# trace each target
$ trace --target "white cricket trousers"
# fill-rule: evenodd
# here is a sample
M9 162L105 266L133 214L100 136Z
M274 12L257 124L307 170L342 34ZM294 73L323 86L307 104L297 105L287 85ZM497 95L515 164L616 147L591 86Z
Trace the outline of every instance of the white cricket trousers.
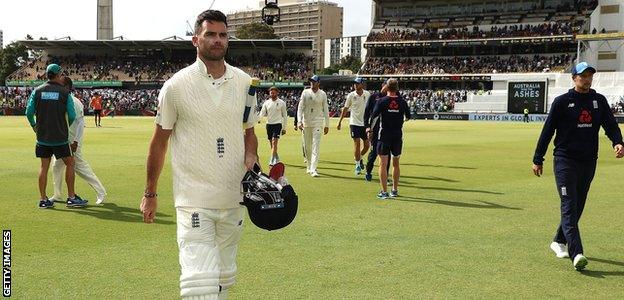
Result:
M183 299L192 299L196 300L205 299L216 300L227 299L227 289L234 284L237 271L236 260L237 251L242 231L243 216L244 208L224 209L213 209L178 207L176 211L177 219L177 239L179 250L179 261L181 269L180 282L180 294Z
M307 171L317 171L318 164L320 151L320 145L321 137L323 133L323 127L304 127L304 148L305 154L307 161Z
M106 195L106 190L88 163L82 155L80 145L74 155L73 153L75 164L75 173L84 180L95 190L98 195ZM54 194L53 198L59 200L63 200L62 186L64 177L65 165L63 161L53 158L52 164L54 187Z

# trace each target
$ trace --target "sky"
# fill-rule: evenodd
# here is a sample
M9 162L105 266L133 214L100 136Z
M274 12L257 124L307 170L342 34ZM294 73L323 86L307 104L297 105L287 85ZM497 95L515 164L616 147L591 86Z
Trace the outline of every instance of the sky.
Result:
M0 28L3 32L5 46L12 41L24 39L28 33L34 38L45 37L52 40L69 36L74 40L91 40L96 39L96 16L97 0L0 0ZM142 40L159 40L176 35L181 37L185 35L187 27L186 20L192 25L197 15L204 10L208 9L213 0L177 0L173 1L155 0L113 0L113 11L114 37L121 36L125 39ZM366 35L370 29L371 9L371 0L331 0L343 8L344 17L343 36ZM258 9L259 0L214 0L213 9L217 9L227 13L244 10L248 8Z

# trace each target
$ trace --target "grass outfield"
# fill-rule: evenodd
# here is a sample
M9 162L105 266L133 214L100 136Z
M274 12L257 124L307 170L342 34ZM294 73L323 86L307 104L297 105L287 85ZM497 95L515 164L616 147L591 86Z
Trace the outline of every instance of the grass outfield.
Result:
M240 244L238 281L230 293L230 299L355 299L470 298L527 298L624 298L624 209L622 175L624 160L616 160L606 137L601 133L600 161L581 225L586 255L591 259L586 272L575 272L569 260L556 259L548 247L559 220L559 204L552 173L552 145L549 149L543 178L535 178L530 169L532 155L541 124L446 121L412 121L406 124L402 162L401 198L385 201L376 199L379 183L368 183L353 174L352 144L347 130L336 131L334 119L330 134L322 139L319 178L307 177L301 154L300 135L290 130L281 142L280 156L287 165L286 174L300 196L299 213L295 222L285 229L274 232L260 231L248 221ZM38 210L37 173L39 162L34 156L34 137L25 117L0 117L0 187L0 227L12 230L13 296L20 299L117 298L168 299L177 298L179 270L174 208L171 196L171 169L168 161L160 180L157 224L143 224L138 207L144 187L146 154L153 127L152 118L105 118L102 128L94 128L89 117L83 152L109 192L108 203L83 209L68 209L61 205L52 210ZM268 150L263 124L256 128L259 136L261 161L266 165ZM80 178L76 180L79 195L95 202L94 193Z

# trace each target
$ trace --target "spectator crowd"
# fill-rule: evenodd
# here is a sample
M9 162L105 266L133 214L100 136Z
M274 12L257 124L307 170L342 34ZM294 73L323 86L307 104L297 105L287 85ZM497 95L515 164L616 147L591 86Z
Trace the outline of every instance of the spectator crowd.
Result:
M362 74L381 75L408 74L476 74L499 73L532 72L557 72L567 70L574 58L572 54L560 54L551 56L535 55L488 56L446 57L372 57L368 59L362 70Z
M372 31L368 36L366 41L371 42L404 41L437 40L473 39L494 38L525 37L538 37L562 35L570 35L575 33L574 26L568 22L550 22L537 25L529 24L507 25L499 25L491 26L488 31L482 29L478 26L454 28L443 28L445 29L433 28L415 29L398 27L392 28L386 28L382 30Z
M107 56L72 55L59 57L50 56L40 57L26 63L25 67L15 72L9 76L8 80L45 80L45 69L48 64L53 63L59 64L63 69L63 75L71 77L75 81L128 81L140 83L145 82L162 82L168 79L179 70L195 62L195 56L184 56L169 58L158 56L141 57L125 56ZM262 54L240 55L227 57L226 61L232 65L240 68L252 75L262 80L277 81L304 81L312 75L313 65L313 57L298 53L286 54L278 56L268 53Z
M156 112L159 89L77 89L74 93L83 103L85 110L89 112L89 101L97 92L102 96L104 109L121 113L127 113L133 111L149 111ZM452 111L455 103L466 101L469 94L477 91L457 90L442 90L408 89L401 91L413 112ZM12 87L0 87L0 108L5 109L7 108L21 110L25 109L30 94L34 88ZM324 89L328 97L330 112L331 116L338 116L347 96L352 90L350 86L345 86L340 88ZM302 89L281 89L278 96L287 103L287 111L290 116L295 116ZM258 94L258 110L263 102L269 98L267 89L261 89Z
M76 89L74 95L81 100L87 111L89 110L89 104L92 97L97 93L101 95L103 102L103 106L104 110L108 110L121 112L138 111L156 111L157 107L157 100L159 89L138 89L134 90L126 89ZM0 108L5 109L11 109L22 110L26 108L29 97L34 88L16 87L0 87Z

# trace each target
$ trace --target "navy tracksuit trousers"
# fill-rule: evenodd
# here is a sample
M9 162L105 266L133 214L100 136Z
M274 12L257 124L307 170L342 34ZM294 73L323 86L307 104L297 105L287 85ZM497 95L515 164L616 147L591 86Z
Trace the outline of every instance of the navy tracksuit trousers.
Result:
M374 167L374 164L377 157L378 156L377 145L379 142L377 135L378 134L373 134L371 139L370 142L370 148L368 156L368 160L366 166L366 172L367 174L371 174ZM389 173L390 165L392 164L391 159L389 154L387 168L389 178L392 175Z
M366 166L366 172L367 174L371 174L374 167L374 164L377 157L377 134L373 134L370 141L370 148L368 156L368 158Z
M555 236L554 241L563 244L567 244L570 257L573 260L576 255L584 253L580 235L579 227L579 223L586 201L589 189L595 173L596 165L596 160L582 161L567 158L559 156L555 156L554 161L554 171L556 182L561 201L561 220Z

